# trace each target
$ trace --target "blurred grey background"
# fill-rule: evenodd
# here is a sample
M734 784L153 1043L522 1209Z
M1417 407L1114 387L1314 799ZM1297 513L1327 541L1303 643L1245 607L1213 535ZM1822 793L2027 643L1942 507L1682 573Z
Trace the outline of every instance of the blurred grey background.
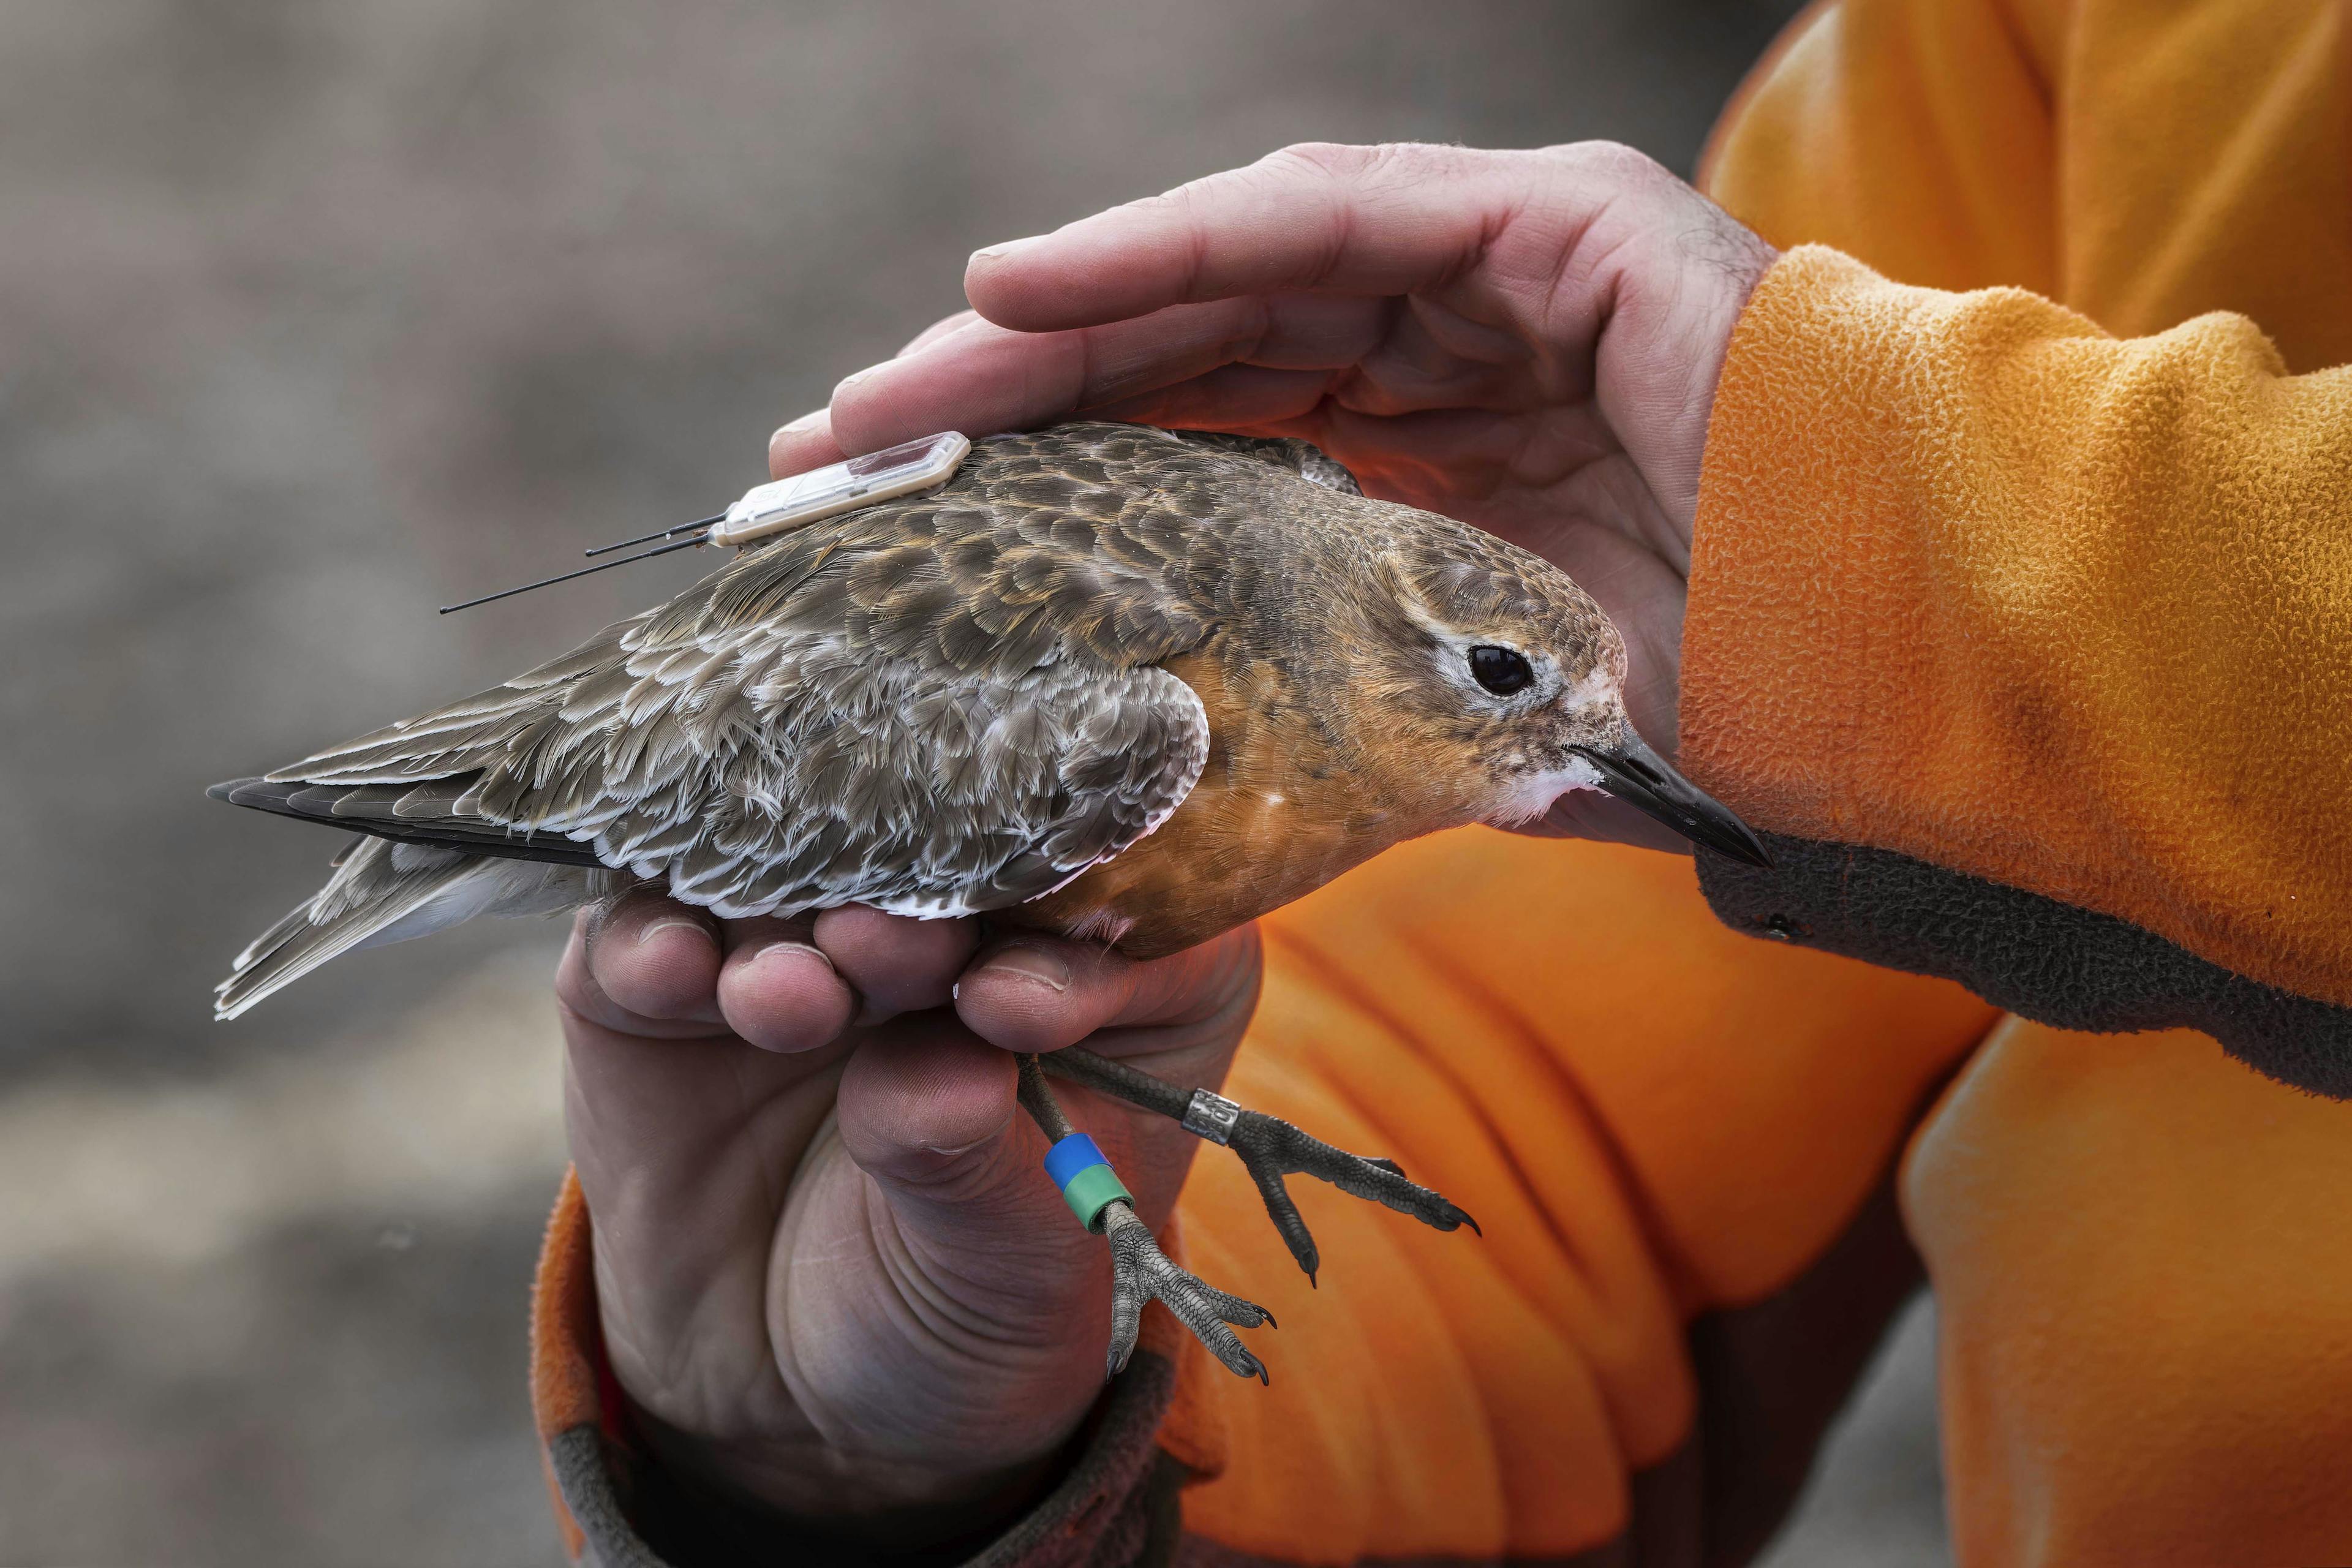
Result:
M208 988L238 944L315 885L332 840L204 801L201 788L497 679L690 579L692 561L662 562L444 620L434 605L561 568L582 546L709 512L761 477L764 436L959 301L965 253L1309 138L1517 145L1609 135L1688 172L1715 111L1794 0L1629 0L1439 6L1393 0L1184 5L623 5L614 0L12 0L0 17L0 465L9 550L0 577L0 1563L502 1564L557 1560L524 1397L524 1302L538 1229L563 1160L545 984L556 928L490 925L336 964L232 1026L207 1021ZM1932 1418L1932 1329L1920 1310L1893 1343L1774 1561L1895 1564L1943 1562Z

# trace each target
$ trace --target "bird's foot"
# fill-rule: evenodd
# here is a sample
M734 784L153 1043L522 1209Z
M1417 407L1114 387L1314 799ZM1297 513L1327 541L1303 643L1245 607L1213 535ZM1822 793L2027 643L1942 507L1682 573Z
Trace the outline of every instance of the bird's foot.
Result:
M1482 1235L1474 1218L1434 1190L1412 1183L1393 1160L1356 1155L1314 1138L1288 1121L1243 1108L1207 1090L1194 1090L1183 1124L1204 1138L1228 1145L1239 1155L1258 1187L1271 1220L1311 1284L1315 1282L1320 1260L1315 1242L1285 1184L1287 1174L1311 1175L1355 1196L1378 1203L1444 1232L1465 1226Z
M1265 1365L1244 1345L1231 1327L1276 1326L1273 1315L1255 1304L1213 1288L1171 1262L1159 1247L1149 1227L1123 1200L1105 1205L1097 1225L1110 1245L1113 1265L1113 1316L1106 1373L1115 1375L1125 1367L1135 1348L1143 1306L1158 1298L1223 1365L1237 1374L1269 1382Z
M1072 1046L1044 1058L1027 1058L1041 1087L1045 1070L1177 1121L1199 1138L1234 1148L1255 1181L1272 1221L1303 1271L1315 1282L1320 1258L1311 1235L1284 1184L1286 1174L1307 1174L1447 1232L1466 1226L1477 1234L1476 1221L1437 1192L1411 1182L1393 1160L1359 1156L1313 1138L1290 1122L1244 1108L1207 1089L1186 1089L1080 1047Z

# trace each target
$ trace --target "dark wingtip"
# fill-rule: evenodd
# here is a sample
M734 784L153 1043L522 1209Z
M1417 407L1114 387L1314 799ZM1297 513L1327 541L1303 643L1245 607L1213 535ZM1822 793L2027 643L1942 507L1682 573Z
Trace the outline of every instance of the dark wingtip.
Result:
M221 802L234 804L232 797L235 791L243 786L258 782L257 778L240 778L219 783L209 786L205 792L208 797Z

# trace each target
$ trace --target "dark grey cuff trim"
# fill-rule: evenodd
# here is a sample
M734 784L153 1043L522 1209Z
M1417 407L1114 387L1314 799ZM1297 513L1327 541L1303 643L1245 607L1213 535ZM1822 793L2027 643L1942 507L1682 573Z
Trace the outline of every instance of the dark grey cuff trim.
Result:
M584 1568L667 1568L636 1534L624 1512L607 1463L602 1434L593 1422L562 1431L548 1442L547 1450L554 1478L567 1510L585 1539L582 1560Z
M1076 1460L1060 1482L1033 1510L970 1561L970 1568L1128 1568L1167 1563L1174 1546L1175 1496L1184 1479L1181 1468L1157 1447L1158 1432L1175 1389L1175 1366L1162 1356L1139 1351L1111 1386Z
M1175 1500L1185 1473L1157 1447L1157 1432L1174 1391L1174 1366L1163 1357L1139 1351L1105 1396L1066 1476L1027 1515L968 1561L971 1568L1110 1568L1166 1563L1172 1553L1178 1518ZM670 1568L645 1542L623 1510L603 1437L593 1424L583 1424L550 1439L547 1450L563 1502L586 1540L582 1562L595 1568ZM839 1557L819 1542L778 1558L813 1564ZM790 1532L790 1521L778 1521L779 1538Z
M2000 1007L2052 1026L2103 1033L2186 1027L2214 1036L2230 1054L2280 1082L2332 1099L2352 1099L2352 1010L2284 991L2240 976L2128 921L1888 851L1765 834L1776 868L1753 868L1703 851L1697 857L1701 889L1718 917L1738 931L1854 957L1888 968L1952 979Z

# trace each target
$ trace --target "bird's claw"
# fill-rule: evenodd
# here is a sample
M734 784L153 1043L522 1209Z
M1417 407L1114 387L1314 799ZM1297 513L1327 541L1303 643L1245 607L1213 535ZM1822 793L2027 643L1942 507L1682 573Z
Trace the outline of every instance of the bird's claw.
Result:
M1171 1262L1158 1246L1149 1228L1125 1202L1112 1202L1103 1209L1099 1226L1110 1245L1113 1266L1113 1310L1111 1336L1107 1357L1107 1376L1122 1371L1135 1349L1143 1306L1151 1299L1160 1299L1224 1366L1237 1374L1270 1382L1265 1365L1244 1347L1231 1327L1276 1326L1272 1314L1254 1303L1215 1289Z
M1483 1234L1471 1215L1433 1190L1412 1183L1393 1160L1356 1155L1318 1140L1289 1122L1260 1112L1241 1109L1225 1141L1241 1158L1256 1184L1275 1226L1312 1285L1316 1280L1320 1255L1284 1180L1291 1173L1314 1176L1354 1196L1376 1202L1445 1232L1467 1225L1475 1233Z

